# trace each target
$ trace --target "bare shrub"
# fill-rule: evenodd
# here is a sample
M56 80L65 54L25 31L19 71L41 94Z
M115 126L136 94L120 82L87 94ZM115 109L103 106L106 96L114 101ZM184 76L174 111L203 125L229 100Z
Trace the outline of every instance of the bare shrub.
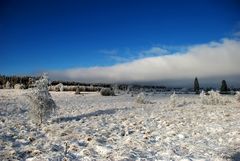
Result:
M103 96L114 96L115 95L113 90L112 90L109 88L103 88L100 90L100 94Z
M30 112L29 110L30 117L34 123L42 123L49 118L54 111L56 111L57 107L50 94L48 90L48 78L46 74L45 74L35 83L36 87L30 90L30 91L27 95L27 97L29 102Z

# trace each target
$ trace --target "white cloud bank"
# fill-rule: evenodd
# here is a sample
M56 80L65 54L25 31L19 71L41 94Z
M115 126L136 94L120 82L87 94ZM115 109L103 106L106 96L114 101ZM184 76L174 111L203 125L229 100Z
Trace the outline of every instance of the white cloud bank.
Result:
M169 55L163 55L135 60L130 62L118 64L112 66L106 67L98 67L82 68L70 69L63 71L53 71L49 72L50 77L53 79L70 80L74 80L86 82L105 82L109 83L120 82L164 82L164 85L169 85L168 81L173 83L174 81L185 80L189 79L193 80L196 75L199 79L204 79L219 78L229 80L239 84L240 72L240 41L238 40L224 39L219 42L211 42L207 44L200 45L196 45L188 48L188 50L184 53L176 53Z

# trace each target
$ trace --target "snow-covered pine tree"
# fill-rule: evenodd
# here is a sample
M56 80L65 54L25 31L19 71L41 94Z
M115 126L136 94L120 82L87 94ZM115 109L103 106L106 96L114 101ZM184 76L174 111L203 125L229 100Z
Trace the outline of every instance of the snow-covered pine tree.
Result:
M220 89L220 93L223 94L227 93L228 92L228 88L227 84L225 80L222 80L222 83Z
M194 81L194 92L197 94L199 94L199 89L200 91L199 84L197 76Z

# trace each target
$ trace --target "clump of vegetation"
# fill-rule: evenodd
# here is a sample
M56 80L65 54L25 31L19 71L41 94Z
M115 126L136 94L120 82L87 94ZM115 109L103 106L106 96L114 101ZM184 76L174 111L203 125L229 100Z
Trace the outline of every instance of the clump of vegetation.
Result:
M238 91L237 91L235 96L237 101L240 102L240 92Z
M14 89L24 89L25 88L23 84L15 84L14 87Z
M178 98L176 94L175 95L175 90L172 95L170 97L170 105L173 107L175 107L177 103L177 98Z
M80 94L80 87L78 85L75 92L75 94Z
M120 93L119 89L119 85L118 84L114 84L112 87L113 90L115 94L119 94Z
M207 99L206 93L202 90L199 96L200 96L201 103L203 104L207 104L207 101L206 97Z
M201 103L207 105L225 105L230 102L229 101L229 100L226 99L221 96L219 92L211 90L211 91L208 92L208 95L207 95L202 91L200 95Z
M11 85L9 81L7 81L5 87L6 89L10 89L11 87Z
M55 91L62 91L60 92L64 91L64 85L61 83L57 84L55 87Z
M145 94L142 92L138 94L136 98L136 103L142 104L146 104L147 102Z
M113 90L109 88L103 88L100 90L100 94L103 96L114 96L115 94Z
M35 84L36 87L32 89L31 90L27 95L29 102L30 112L29 110L30 117L34 123L41 124L45 121L56 111L57 107L50 94L48 90L48 78L46 74L44 74Z

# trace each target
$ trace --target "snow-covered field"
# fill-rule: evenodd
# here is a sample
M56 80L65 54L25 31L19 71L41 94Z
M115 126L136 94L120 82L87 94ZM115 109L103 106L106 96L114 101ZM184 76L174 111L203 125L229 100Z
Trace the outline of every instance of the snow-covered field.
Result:
M150 103L146 104L140 104L135 102L136 96L132 97L127 94L116 96L103 97L96 93L87 93L83 95L76 95L72 92L51 92L53 99L60 108L57 114L50 119L49 122L39 127L32 124L28 117L28 109L25 96L26 90L0 90L0 160L101 160L120 160L124 161L141 160L162 160L166 161L171 160L180 160L184 161L191 160L214 160L218 161L225 160L240 160L240 105L233 96L222 96L229 102L225 105L202 105L200 98L196 95L179 95L174 107L169 101L169 95L158 94L146 96Z

